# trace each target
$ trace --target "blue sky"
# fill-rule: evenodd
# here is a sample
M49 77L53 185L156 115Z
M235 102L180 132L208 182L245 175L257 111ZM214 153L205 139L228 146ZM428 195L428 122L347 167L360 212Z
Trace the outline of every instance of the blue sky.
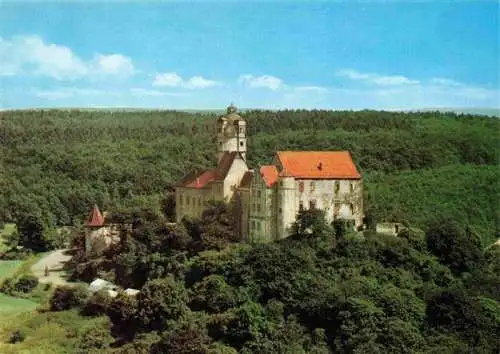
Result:
M499 1L300 1L149 1L145 2L119 1L59 1L55 2L29 1L18 2L2 0L0 4L0 108L53 107L137 107L211 109L226 107L231 100L241 107L260 108L406 109L432 107L499 107Z

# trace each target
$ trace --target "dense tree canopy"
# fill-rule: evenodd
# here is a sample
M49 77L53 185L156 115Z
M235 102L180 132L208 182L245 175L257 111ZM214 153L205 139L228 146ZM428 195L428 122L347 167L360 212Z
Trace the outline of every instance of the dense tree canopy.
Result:
M498 352L500 324L500 247L491 245L498 228L498 168L499 158L498 121L490 118L429 112L425 113L290 111L252 111L243 113L249 123L249 162L252 167L268 162L275 150L341 149L351 151L364 177L366 212L372 228L357 233L340 220L329 226L320 211L305 211L299 214L291 238L268 244L242 244L236 234L230 206L219 202L207 209L200 220L186 219L182 224L173 224L172 183L189 169L212 166L216 157L213 130L214 115L173 112L19 111L0 113L0 220L18 222L20 238L32 241L31 249L38 250L46 243L47 228L80 222L93 202L112 212L108 220L132 225L121 230L121 239L98 258L80 251L72 258L72 278L89 281L100 276L125 288L132 287L141 291L134 297L120 292L116 298L104 299L100 293L91 297L69 288L59 288L50 302L54 311L80 306L84 315L106 314L112 327L84 332L81 350L187 353L329 353ZM376 234L373 227L380 220L395 220L409 226L396 236Z
M165 210L172 221L173 200L167 192L190 169L211 167L216 163L215 124L216 115L167 111L135 111L21 110L0 112L0 222L14 222L29 214L38 214L48 228L58 225L70 225L86 216L91 206L96 203L104 210L126 209L146 205ZM241 113L248 122L249 135L248 156L251 168L269 161L276 150L349 150L365 179L366 199L365 206L377 220L404 220L415 226L424 227L436 216L451 216L473 230L488 244L493 240L498 229L498 217L495 208L499 190L497 167L500 161L499 121L494 118L433 112L401 113L393 112L359 111L285 110L281 111L250 111Z

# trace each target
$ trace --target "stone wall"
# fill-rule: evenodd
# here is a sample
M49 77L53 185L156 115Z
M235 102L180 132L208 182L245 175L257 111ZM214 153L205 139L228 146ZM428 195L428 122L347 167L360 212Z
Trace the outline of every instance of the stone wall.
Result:
M85 251L87 255L99 255L111 245L120 242L120 225L110 225L97 228L85 228Z

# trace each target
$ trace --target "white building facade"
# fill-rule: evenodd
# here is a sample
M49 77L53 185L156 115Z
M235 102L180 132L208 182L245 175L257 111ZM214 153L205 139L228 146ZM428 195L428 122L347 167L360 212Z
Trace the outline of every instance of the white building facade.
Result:
M363 187L361 177L348 151L278 151L270 165L262 166L256 171L249 169L246 162L247 143L246 132L247 127L246 122L237 112L235 106L230 106L226 114L217 120L217 137L219 162L216 169L189 174L178 183L176 190L176 218L178 222L184 217L201 217L207 200L237 201L239 206L241 237L249 242L267 242L284 238L290 235L292 225L301 209L315 208L324 210L327 223L341 218L350 221L353 226L360 227L363 222Z

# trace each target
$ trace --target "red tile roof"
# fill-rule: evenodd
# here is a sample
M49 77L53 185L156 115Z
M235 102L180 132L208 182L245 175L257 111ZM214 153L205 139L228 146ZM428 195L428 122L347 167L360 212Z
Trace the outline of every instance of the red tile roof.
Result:
M260 171L260 173L265 182L267 187L270 187L277 181L278 177L278 171L275 165L268 165L266 166L261 166Z
M224 153L221 157L217 167L215 171L216 171L218 181L219 180L224 180L226 177L236 157L241 156L239 152L231 151L233 152L224 152Z
M357 170L348 151L279 151L277 156L283 168L279 176L289 176L297 178L312 179L360 179L361 176Z
M104 225L104 218L97 205L94 205L84 225L88 227L99 227Z
M215 180L216 178L216 171L214 170L209 170L203 172L198 176L185 184L184 185L185 187L194 188L202 188L206 186L209 183Z
M220 160L216 169L211 170L207 170L200 172L192 172L186 175L177 185L190 188L203 188L213 181L221 181L225 179L235 159L239 156L241 157L240 152L224 152Z

